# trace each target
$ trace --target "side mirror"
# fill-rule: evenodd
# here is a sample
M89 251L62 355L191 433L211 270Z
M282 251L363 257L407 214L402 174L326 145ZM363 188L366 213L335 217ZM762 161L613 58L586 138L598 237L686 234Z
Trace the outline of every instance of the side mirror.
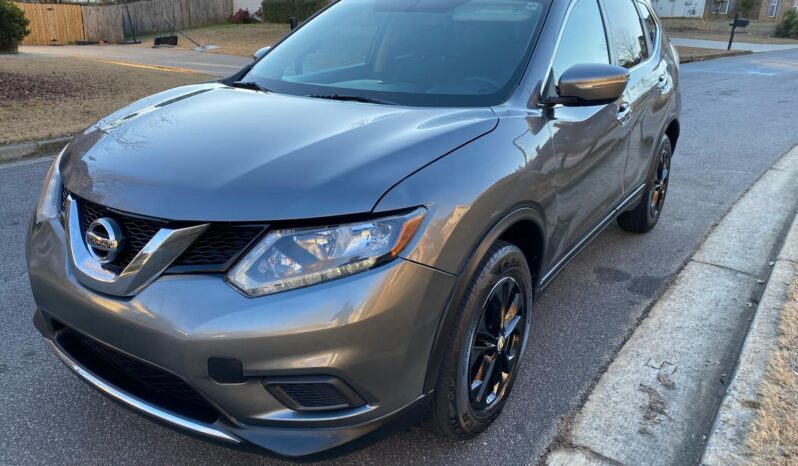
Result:
M570 106L584 106L608 104L617 100L623 95L630 77L628 70L620 66L605 64L580 64L570 68L563 73L557 85L557 95L549 99L549 103Z
M253 61L257 61L259 60L269 52L271 48L271 46L266 46L256 51L253 56Z

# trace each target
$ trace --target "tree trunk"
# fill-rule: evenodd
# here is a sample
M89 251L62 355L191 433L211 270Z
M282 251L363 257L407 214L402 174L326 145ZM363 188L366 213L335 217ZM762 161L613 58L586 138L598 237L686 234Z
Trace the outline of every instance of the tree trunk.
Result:
M18 44L17 42L13 42L11 43L0 43L0 54L14 54L18 53Z

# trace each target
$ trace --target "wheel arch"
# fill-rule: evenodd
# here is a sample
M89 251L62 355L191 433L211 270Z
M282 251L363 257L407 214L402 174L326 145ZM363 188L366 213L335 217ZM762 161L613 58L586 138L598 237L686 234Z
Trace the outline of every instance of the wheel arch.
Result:
M667 135L671 142L672 151L675 151L680 134L680 123L678 119L673 115L668 122L665 129L664 134Z
M510 211L482 235L472 248L458 275L457 283L441 316L431 351L424 384L424 393L431 391L434 387L437 380L447 342L448 328L452 325L457 313L457 309L466 291L468 283L488 250L498 240L506 241L518 247L524 254L531 271L533 287L537 289L539 282L545 249L545 239L544 218L542 213L537 207L523 206Z

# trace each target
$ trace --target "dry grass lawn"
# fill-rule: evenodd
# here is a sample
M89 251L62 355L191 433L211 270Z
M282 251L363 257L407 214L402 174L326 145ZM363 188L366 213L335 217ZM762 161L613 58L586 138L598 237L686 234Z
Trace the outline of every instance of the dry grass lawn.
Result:
M273 44L289 31L289 26L285 24L260 23L252 24L222 24L184 30L187 34L202 45L212 44L221 47L217 49L209 50L208 53L217 53L250 57L260 48ZM178 33L178 48L191 49L195 45ZM141 37L142 47L151 47L157 34Z
M769 361L766 378L760 390L761 405L751 431L745 442L745 447L753 465L798 465L798 280L792 286L790 292L790 300L782 311L779 333L778 348Z
M667 18L663 20L670 37L709 40L729 41L731 29L729 25L729 20L719 20L705 21L694 19L681 19ZM779 38L773 37L775 23L766 21L753 21L747 28L737 28L735 36L735 42L773 44L797 44L798 40L786 38Z
M21 54L4 56L0 61L0 137L0 144L4 144L69 135L79 132L99 119L132 102L148 95L170 88L186 84L207 81L210 77L202 74L174 72L131 67L75 58L40 57Z

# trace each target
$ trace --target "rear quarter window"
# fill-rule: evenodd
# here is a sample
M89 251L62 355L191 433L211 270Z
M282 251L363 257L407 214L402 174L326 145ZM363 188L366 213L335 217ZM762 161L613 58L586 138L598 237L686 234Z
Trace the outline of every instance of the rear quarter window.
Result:
M649 51L653 53L654 48L656 45L659 32L659 27L653 13L650 9L649 6L642 2L637 2L637 4L642 22L647 38L648 47Z

